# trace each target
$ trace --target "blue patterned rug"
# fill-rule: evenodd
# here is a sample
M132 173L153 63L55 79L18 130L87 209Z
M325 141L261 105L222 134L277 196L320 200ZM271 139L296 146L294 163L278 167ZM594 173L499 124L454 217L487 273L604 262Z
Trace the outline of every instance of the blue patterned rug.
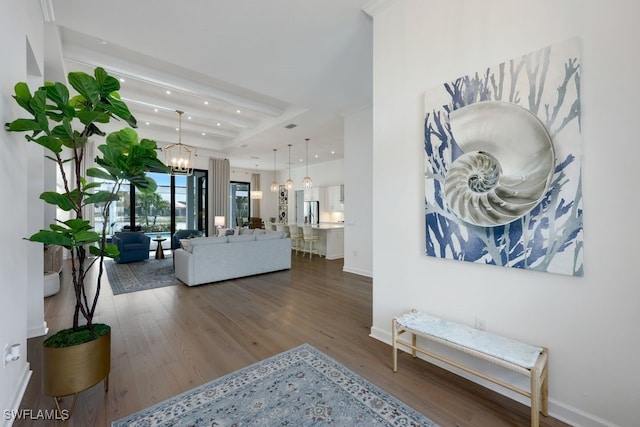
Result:
M143 261L119 264L110 259L104 261L105 270L114 295L176 285L183 283L175 277L172 257L159 260L151 259Z
M433 422L397 399L309 345L305 344L227 375L112 423L112 427L141 426L315 426L321 425L346 426L437 426Z

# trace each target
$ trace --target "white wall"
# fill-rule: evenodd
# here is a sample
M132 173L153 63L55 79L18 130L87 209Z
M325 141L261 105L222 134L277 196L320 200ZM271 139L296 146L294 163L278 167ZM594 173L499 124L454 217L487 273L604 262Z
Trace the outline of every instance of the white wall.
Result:
M35 219L27 214L30 208L38 208L29 194L29 168L26 142L22 134L10 134L0 130L0 150L3 154L0 158L0 186L3 206L0 210L0 222L3 226L3 245L0 245L0 351L8 344L21 344L22 358L6 366L0 365L0 409L17 409L30 376L29 365L26 360L28 280L28 271L42 271L42 258L29 257L31 243L22 240L34 231L30 229L32 221L42 221L41 215ZM27 81L27 39L33 51L33 56L42 71L43 45L43 23L38 1L6 0L3 5L3 12L0 16L0 49L3 53L2 73L0 77L0 119L3 124L18 117L21 111L12 98L14 84L19 81ZM1 423L10 424L3 416Z
M640 287L635 267L638 211L637 160L640 155L637 126L640 69L639 30L640 3L632 0L614 0L607 2L586 2L578 0L541 0L534 2L520 0L452 1L396 0L374 13L373 265L375 265L372 336L389 341L391 317L413 307L472 325L475 317L486 320L488 330L550 348L550 407L552 414L575 425L637 425L637 406L640 401L640 372L636 365L639 351ZM582 108L585 275L581 278L425 257L425 236L423 202L423 95L426 90L458 76L577 36L582 40ZM388 218L401 218L396 227L389 227Z
M344 271L373 277L372 252L372 203L373 149L372 145L373 133L373 111L370 107L349 115L345 119L344 153L345 161L345 204Z

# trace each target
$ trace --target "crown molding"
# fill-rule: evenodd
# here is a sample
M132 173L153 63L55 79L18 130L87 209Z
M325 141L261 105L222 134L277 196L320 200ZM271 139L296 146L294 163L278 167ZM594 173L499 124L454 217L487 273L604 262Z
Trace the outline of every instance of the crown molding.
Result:
M52 0L40 0L41 11L42 11L44 21L47 22L55 22L54 10L52 2Z
M373 18L382 11L398 1L399 0L368 0L362 5L361 9L366 13Z

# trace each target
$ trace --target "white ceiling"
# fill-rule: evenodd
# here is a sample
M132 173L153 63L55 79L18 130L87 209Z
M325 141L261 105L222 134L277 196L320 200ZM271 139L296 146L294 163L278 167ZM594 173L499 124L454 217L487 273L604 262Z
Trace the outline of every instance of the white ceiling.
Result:
M120 93L137 119L140 136L156 140L160 147L178 141L178 109L185 112L182 121L182 143L197 146L199 155L229 158L233 167L269 170L273 169L273 149L277 149L278 169L286 168L288 144L292 144L291 157L293 165L305 159L305 138L309 138L309 164L343 158L343 116L372 104L372 20L361 10L364 0L111 0L107 2L92 0L47 0L42 2L45 19L55 25L56 51L61 71L91 71L99 65L123 81ZM285 129L288 124L297 124L294 129Z

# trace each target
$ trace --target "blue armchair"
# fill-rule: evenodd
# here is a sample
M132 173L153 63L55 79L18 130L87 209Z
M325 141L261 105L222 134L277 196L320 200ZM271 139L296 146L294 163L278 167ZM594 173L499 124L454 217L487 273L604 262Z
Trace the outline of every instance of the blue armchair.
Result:
M174 233L172 237L172 244L171 249L173 250L179 248L180 244L179 240L188 238L197 237L201 237L205 234L198 230L190 229L185 230L179 230Z
M149 258L150 241L150 237L140 232L118 232L113 235L112 241L117 247L120 253L118 263L124 263L145 260Z

